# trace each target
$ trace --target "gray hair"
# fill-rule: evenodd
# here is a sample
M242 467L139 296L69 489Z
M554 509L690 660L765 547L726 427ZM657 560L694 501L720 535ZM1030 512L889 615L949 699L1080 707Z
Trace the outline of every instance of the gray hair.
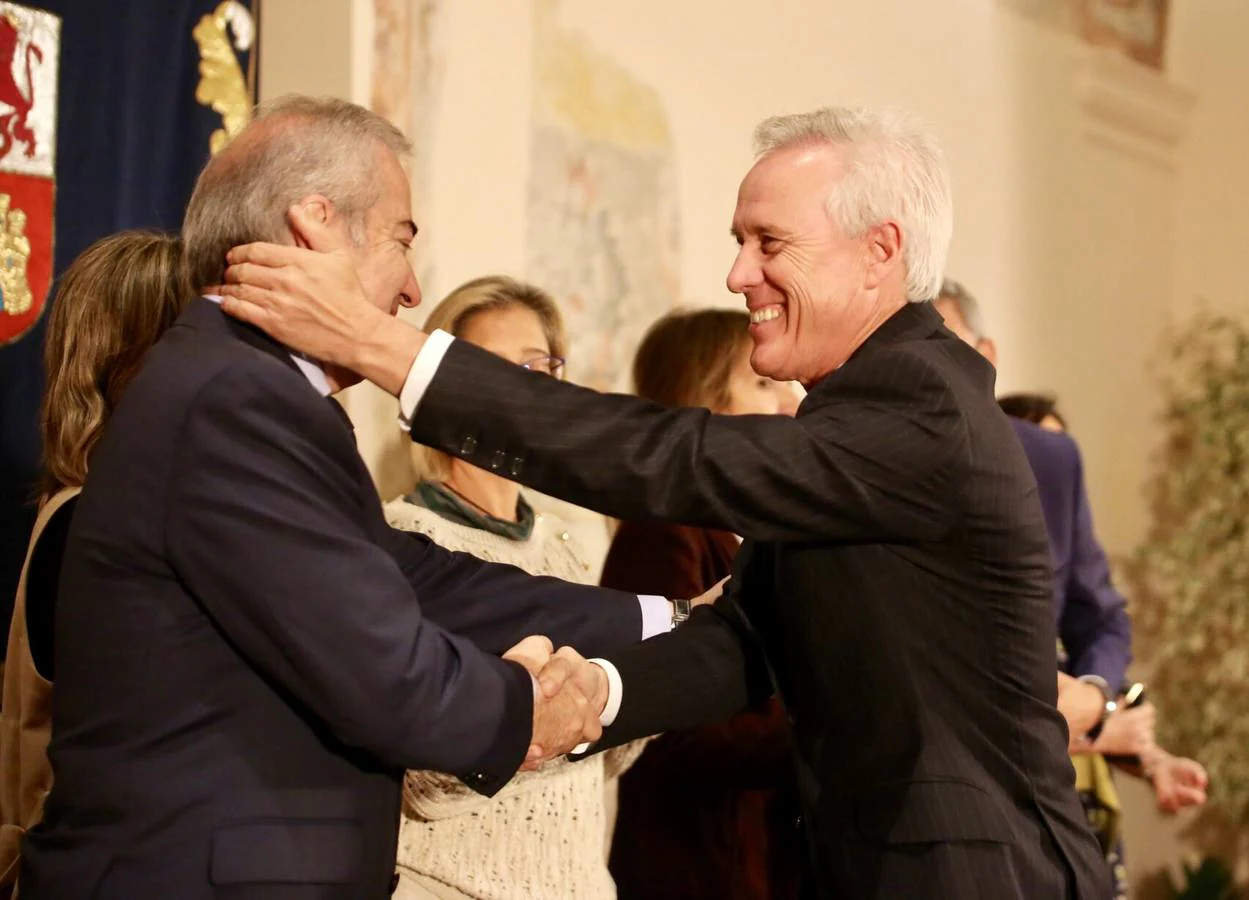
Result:
M935 300L948 300L954 303L963 322L976 340L981 340L987 337L987 333L982 313L977 300L965 289L961 283L953 279L945 278L942 282L940 290Z
M286 232L288 208L310 194L323 194L344 217L357 241L365 215L380 199L380 187L374 175L379 154L388 150L401 158L411 155L412 145L395 126L371 111L342 99L287 95L259 105L251 123L205 167L198 179L183 221L184 260L190 285L198 289L222 281L227 251L234 246L254 241L279 241Z
M827 214L852 238L885 221L895 221L902 231L908 300L916 302L932 299L941 284L953 228L952 201L948 175L939 143L924 123L911 114L895 109L876 110L829 107L807 113L769 118L758 125L754 133L755 154L760 158L775 151L810 144L829 144L844 152L848 170L831 192L826 202Z

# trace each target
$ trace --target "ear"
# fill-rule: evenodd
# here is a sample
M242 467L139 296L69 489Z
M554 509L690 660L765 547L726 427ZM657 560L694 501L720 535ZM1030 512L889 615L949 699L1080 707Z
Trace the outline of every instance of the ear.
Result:
M992 365L996 368L996 362L997 358L995 342L989 338L979 338L975 346L979 353Z
M896 223L886 222L870 228L866 235L868 255L867 288L876 288L902 266L903 233Z
M302 217L314 223L325 226L333 226L339 218L332 202L322 194L312 194L298 201L293 208L298 210L302 213ZM300 217L288 216L287 218L295 245L304 248L312 248L312 236L306 234L300 226Z

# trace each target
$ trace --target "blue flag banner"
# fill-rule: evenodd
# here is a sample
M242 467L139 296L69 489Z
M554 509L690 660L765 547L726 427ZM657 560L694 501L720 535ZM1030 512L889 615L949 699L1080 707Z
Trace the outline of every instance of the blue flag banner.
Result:
M43 333L53 280L90 243L117 230L138 227L177 230L196 177L206 160L249 120L254 99L258 0L108 0L51 0L24 4L0 0L0 617L6 632L31 525L40 463L38 413L42 388Z

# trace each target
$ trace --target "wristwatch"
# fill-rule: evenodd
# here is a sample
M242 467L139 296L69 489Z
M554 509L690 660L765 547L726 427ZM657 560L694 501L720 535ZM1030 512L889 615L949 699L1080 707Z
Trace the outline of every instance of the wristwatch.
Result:
M1116 698L1112 697L1107 697L1105 702L1100 720L1089 730L1085 738L1091 743L1095 742L1102 731L1107 720L1118 708L1118 703Z
M686 621L690 615L692 607L689 599L677 599L675 598L670 600L673 608L672 619L672 625L675 627Z

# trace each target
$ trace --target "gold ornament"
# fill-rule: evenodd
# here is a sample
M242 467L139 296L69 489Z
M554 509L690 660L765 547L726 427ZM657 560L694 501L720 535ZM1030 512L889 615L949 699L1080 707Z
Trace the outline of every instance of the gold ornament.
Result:
M24 234L28 215L21 209L11 207L11 196L0 192L0 293L3 297L3 311L11 315L21 315L29 311L33 304L33 296L27 275L27 271L31 248L29 238Z
M236 0L225 0L211 13L201 18L192 33L200 52L200 80L196 90L196 100L221 115L223 127L214 131L210 139L210 152L214 155L250 121L253 103L248 84L235 51L245 51L250 48L254 37L253 21L249 10Z

